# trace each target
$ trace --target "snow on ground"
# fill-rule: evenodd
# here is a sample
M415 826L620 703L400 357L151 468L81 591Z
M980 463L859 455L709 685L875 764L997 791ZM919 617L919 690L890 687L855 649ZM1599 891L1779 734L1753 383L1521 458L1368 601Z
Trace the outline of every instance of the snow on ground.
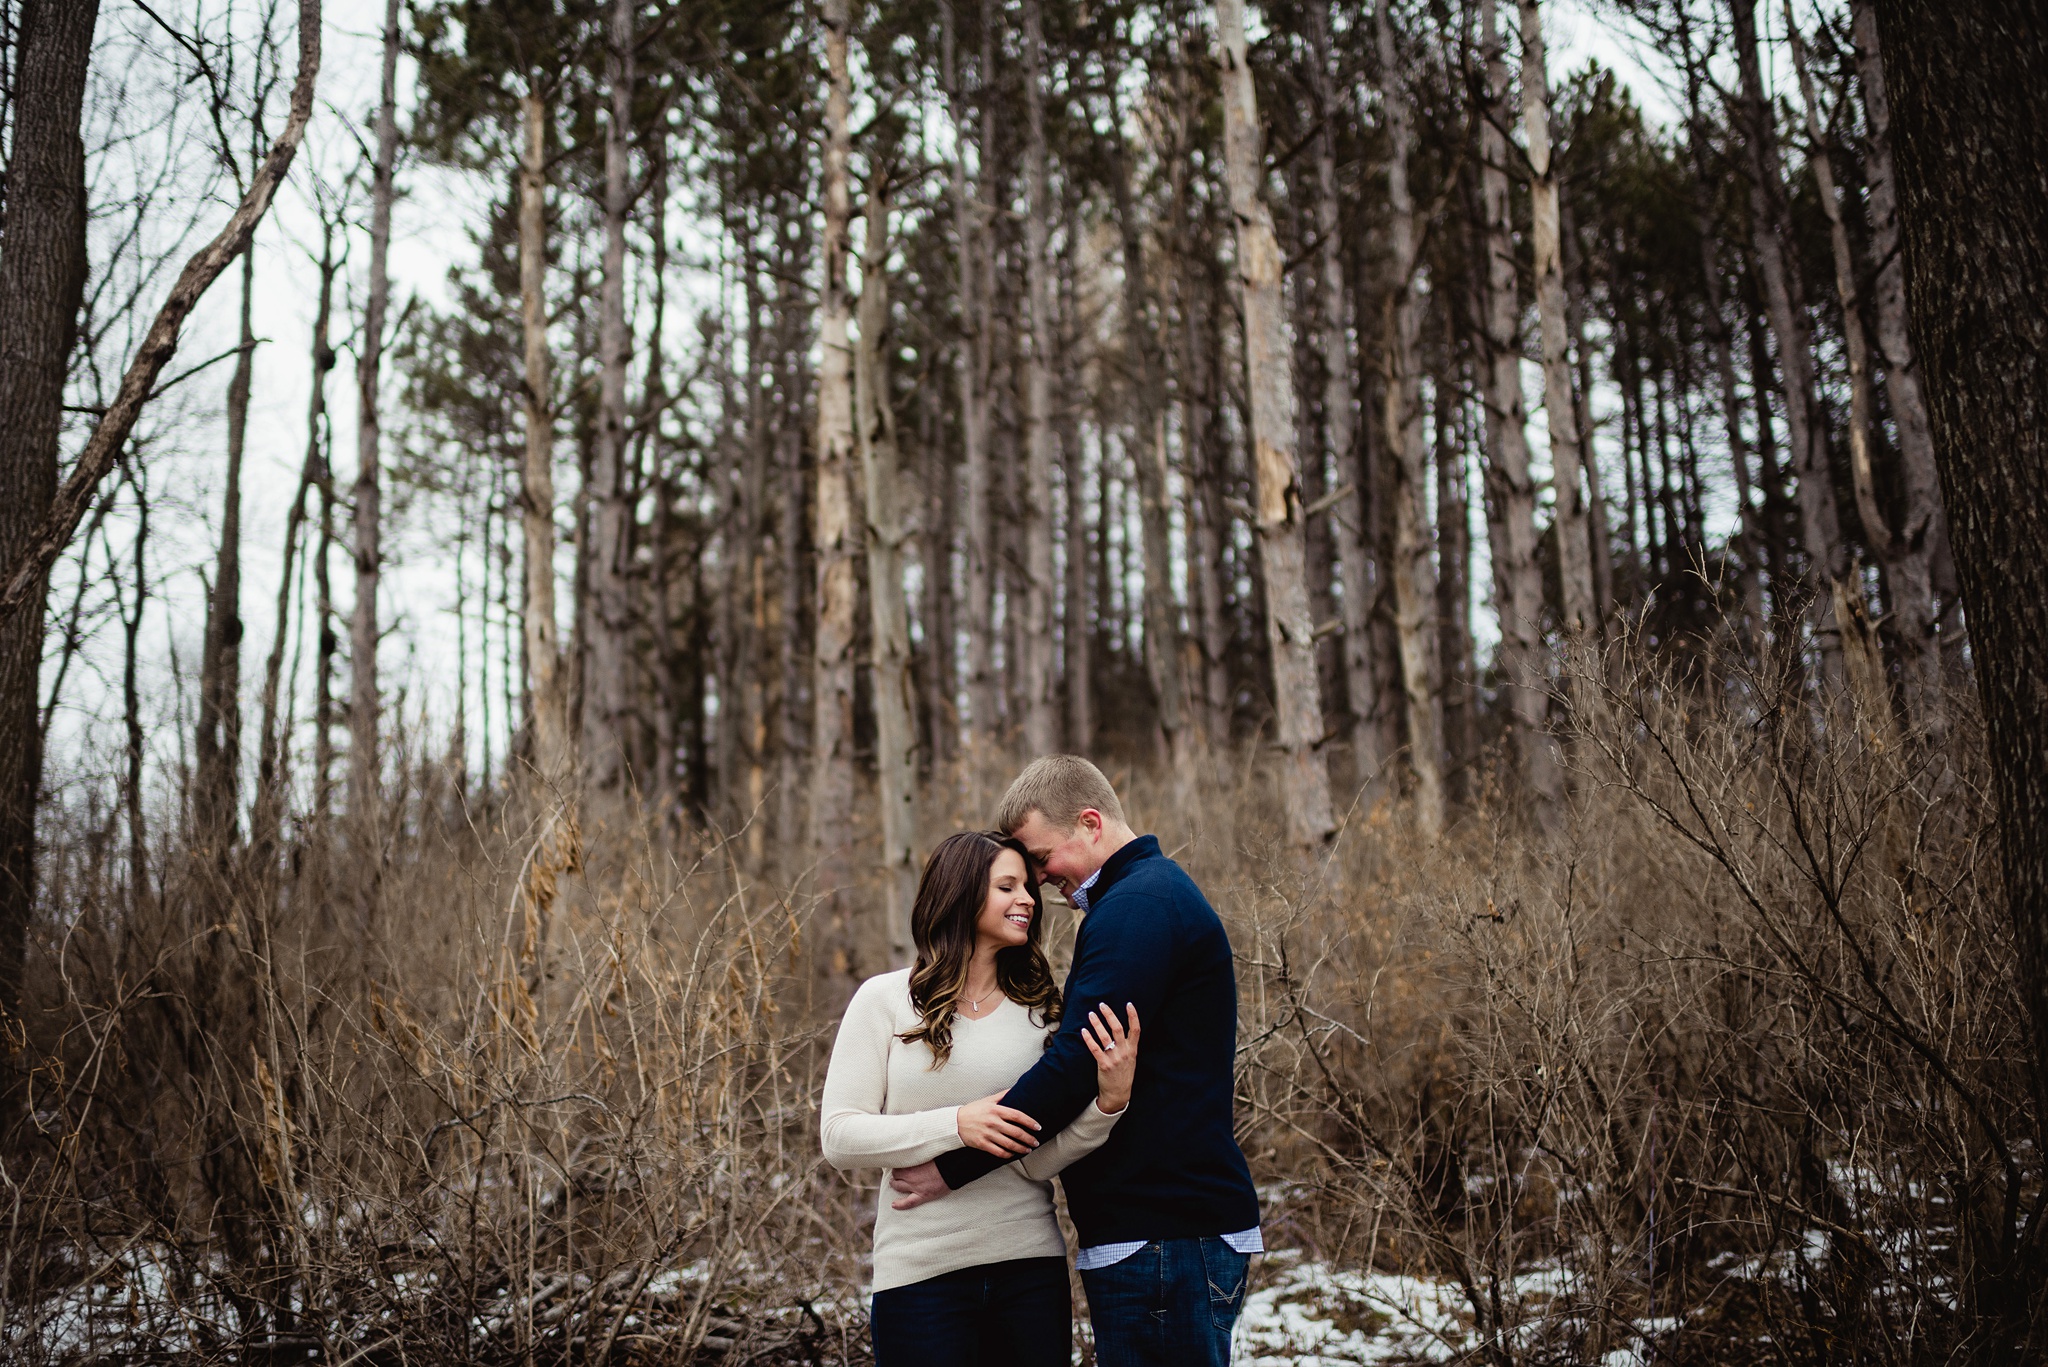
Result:
M1248 1367L1333 1367L1337 1365L1447 1361L1466 1341L1469 1324L1456 1290L1429 1280L1393 1274L1339 1271L1284 1249L1268 1254L1266 1283L1249 1294L1236 1331L1235 1358Z

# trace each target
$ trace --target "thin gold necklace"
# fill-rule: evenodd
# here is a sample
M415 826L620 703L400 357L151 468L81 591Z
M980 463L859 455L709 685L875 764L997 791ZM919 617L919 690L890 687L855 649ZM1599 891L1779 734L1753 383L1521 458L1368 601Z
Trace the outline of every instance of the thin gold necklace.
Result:
M978 1016L981 1011L981 1003L999 990L999 983L995 983L978 998L971 998L967 997L963 988L960 999L966 1002L971 1013Z

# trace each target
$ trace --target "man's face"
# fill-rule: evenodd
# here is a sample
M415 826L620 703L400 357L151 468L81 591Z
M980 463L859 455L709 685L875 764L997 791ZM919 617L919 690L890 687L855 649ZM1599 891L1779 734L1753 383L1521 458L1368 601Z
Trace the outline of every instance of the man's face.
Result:
M1067 831L1047 822L1042 813L1035 809L1012 834L1027 848L1042 879L1053 884L1069 899L1078 886L1101 867L1109 853L1102 814L1094 809L1083 809L1072 828Z

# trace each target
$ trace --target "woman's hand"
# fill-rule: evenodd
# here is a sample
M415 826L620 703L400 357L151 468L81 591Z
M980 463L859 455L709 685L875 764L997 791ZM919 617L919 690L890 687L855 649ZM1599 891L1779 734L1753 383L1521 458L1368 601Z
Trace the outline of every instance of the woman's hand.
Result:
M1140 1024L1134 1005L1127 1004L1128 1030L1105 1002L1091 1011L1083 1026L1084 1039L1098 1066L1098 1106L1106 1115L1120 1112L1129 1102L1137 1060Z
M957 1130L964 1144L1007 1160L1016 1158L1036 1147L1039 1141L1035 1133L1039 1128L1038 1122L1025 1112L1000 1104L1004 1091L959 1106L957 1117Z

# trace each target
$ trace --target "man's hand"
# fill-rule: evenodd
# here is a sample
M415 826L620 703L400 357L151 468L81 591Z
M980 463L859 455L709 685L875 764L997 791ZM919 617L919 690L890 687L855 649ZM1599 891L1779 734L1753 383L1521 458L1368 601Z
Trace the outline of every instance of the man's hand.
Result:
M894 1170L891 1175L891 1188L904 1195L892 1202L892 1210L907 1210L940 1198L948 1194L949 1188L938 1170L934 1161L928 1161L911 1168Z

